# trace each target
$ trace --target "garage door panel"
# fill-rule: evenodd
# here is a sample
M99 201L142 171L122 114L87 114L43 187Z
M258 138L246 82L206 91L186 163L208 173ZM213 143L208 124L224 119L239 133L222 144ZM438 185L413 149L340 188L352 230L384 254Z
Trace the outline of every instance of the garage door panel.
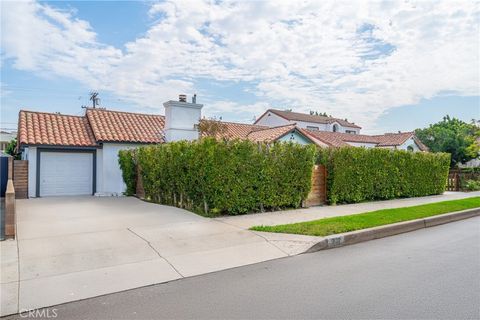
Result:
M40 153L40 196L71 195L88 195L92 194L93 168L93 153L44 152Z

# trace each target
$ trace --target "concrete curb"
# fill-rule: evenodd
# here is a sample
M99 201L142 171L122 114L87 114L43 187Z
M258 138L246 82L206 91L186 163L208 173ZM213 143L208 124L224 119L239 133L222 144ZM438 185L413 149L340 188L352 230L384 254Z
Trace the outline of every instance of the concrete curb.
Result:
M339 234L327 236L304 252L304 253L308 253L345 246L362 242L381 238L412 231L435 226L447 223L469 218L476 216L480 216L480 208L478 208L465 210L419 219L382 226Z

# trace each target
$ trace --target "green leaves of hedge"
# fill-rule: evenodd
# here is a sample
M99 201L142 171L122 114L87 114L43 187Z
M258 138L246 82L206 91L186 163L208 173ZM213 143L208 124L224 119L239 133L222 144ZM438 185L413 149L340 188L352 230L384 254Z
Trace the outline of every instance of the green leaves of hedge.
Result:
M193 142L182 141L159 145L142 147L134 151L121 151L119 155L121 167L128 191L131 185L135 186L135 175L131 173L133 166L139 165L146 197L155 202L184 208L203 214L213 216L221 214L229 214L233 215L289 207L298 207L307 196L311 187L311 177L315 154L315 147L289 143L277 143L269 146L248 141L219 141L209 138Z
M353 203L371 200L381 200L405 197L416 197L444 193L449 169L450 155L445 153L431 153L411 152L400 150L373 148L369 149L352 147L339 148L321 149L317 157L317 162L327 165L327 196L330 203Z
M119 164L122 171L122 177L125 182L127 187L125 192L127 195L131 195L135 194L136 190L136 162L135 151L131 150L119 150Z

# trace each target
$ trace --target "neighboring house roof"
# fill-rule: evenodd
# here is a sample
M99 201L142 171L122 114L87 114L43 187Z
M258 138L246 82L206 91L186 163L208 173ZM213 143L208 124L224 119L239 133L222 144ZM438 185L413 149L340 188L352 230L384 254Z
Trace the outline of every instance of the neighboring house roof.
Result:
M63 115L52 113L26 111L21 110L19 114L18 132L17 135L19 145L47 145L70 146L97 146L93 132L86 118L82 116Z
M114 111L103 109L95 109L89 108L86 112L86 116L94 133L95 137L98 142L123 142L146 143L160 143L164 142L164 135L163 130L165 122L164 116L158 115L124 112Z
M202 122L212 122L217 123L223 127L220 131L216 133L216 138L223 139L246 139L249 134L254 131L270 128L268 126L264 126L248 124L231 122L227 122L216 120L201 119ZM202 134L203 137L207 136L207 134L203 133Z
M296 128L296 124L292 124L288 125L275 127L254 131L247 135L247 139L256 142L272 142L295 130Z
M94 147L103 142L141 143L164 143L164 131L165 120L164 116L158 115L144 114L88 108L85 116L75 116L41 112L26 111L22 110L19 114L18 135L18 145L41 145L87 147ZM421 151L428 151L427 147L418 140L413 132L400 133L396 134L392 133L381 135L364 135L301 129L294 123L282 126L272 127L239 123L217 121L225 127L216 134L217 138L232 139L246 139L257 142L272 142L295 130L318 145L326 145L335 147L348 146L348 142L365 143L374 144L378 147L399 146L412 137ZM204 121L215 121L217 120L200 120Z
M381 146L391 146L400 145L402 144L414 135L413 132L404 132L402 133L387 133L383 135L379 135L373 136L378 139L378 145Z
M282 126L272 127L239 123L231 122L226 122L215 120L203 120L206 122L215 122L224 128L215 133L215 138L222 139L233 139L250 140L256 142L272 142L278 139L296 129L296 124L290 124ZM208 136L207 132L202 134L203 137Z
M414 132L394 133L389 133L382 135L369 135L351 134L343 133L301 129L302 132L330 146L336 147L349 146L348 142L357 143L365 143L374 144L378 147L399 146L405 143L408 139L413 138L420 150L427 152L428 148L416 138Z
M264 114L257 119L255 123L256 123L263 117L270 112L271 112L287 120L292 121L296 121L309 122L323 124L331 124L336 122L344 127L361 128L360 126L356 125L345 120L340 119L331 117L327 117L318 115L313 115L301 113L291 111L272 109L268 109Z

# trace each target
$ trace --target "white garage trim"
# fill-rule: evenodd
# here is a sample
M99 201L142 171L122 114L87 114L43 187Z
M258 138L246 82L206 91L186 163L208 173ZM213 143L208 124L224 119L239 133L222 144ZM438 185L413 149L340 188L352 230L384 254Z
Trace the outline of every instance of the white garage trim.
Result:
M65 153L76 154L74 153L91 154L92 156L92 164L91 169L92 167L91 179L92 183L91 190L91 195L95 194L96 190L96 149L84 148L86 149L72 148L38 148L36 154L36 197L40 197L41 193L41 183L40 177L41 179L41 165L42 153Z

